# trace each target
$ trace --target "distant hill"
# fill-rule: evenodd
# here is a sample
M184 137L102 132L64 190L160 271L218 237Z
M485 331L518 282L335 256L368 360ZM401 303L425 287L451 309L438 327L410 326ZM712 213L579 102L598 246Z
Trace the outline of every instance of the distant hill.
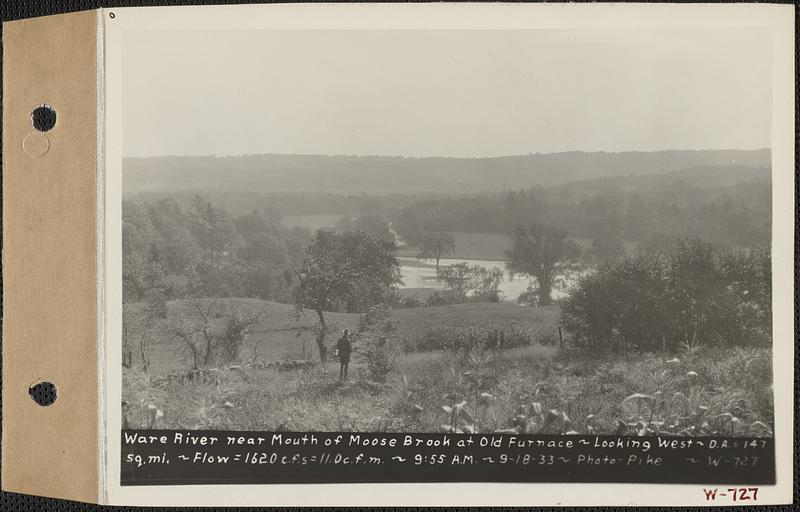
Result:
M771 182L771 176L770 167L749 167L741 165L728 165L711 167L695 167L655 174L619 176L615 176L576 181L554 186L553 190L563 198L575 198L586 197L607 191L647 192L652 191L666 191L675 186L688 185L703 188L727 187L741 183L757 183L767 187Z
M676 150L649 152L570 152L486 158L474 158L300 155L269 154L231 157L177 157L127 158L123 160L124 194L214 190L219 191L281 192L322 191L331 193L406 194L430 193L451 194L474 194L524 188L535 185L551 186L577 181L618 176L640 176L684 171L690 173L692 168L733 167L741 169L770 168L770 149L755 150Z

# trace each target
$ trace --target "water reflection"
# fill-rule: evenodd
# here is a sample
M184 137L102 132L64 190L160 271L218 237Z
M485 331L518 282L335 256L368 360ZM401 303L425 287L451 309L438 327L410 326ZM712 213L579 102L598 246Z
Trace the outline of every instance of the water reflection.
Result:
M403 284L398 287L402 289L414 288L443 289L444 285L436 276L435 263L431 260L420 261L411 257L398 257L401 267L401 273ZM445 266L465 262L470 265L477 265L487 269L497 268L503 270L504 276L500 285L503 301L516 301L517 297L527 289L531 281L529 278L517 275L512 281L503 261L452 259L440 259L440 266ZM551 296L556 299L567 294L563 291L554 289Z

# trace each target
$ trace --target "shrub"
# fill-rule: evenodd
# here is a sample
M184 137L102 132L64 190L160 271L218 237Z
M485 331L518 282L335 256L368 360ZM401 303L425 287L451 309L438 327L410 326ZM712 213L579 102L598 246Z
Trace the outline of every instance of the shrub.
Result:
M500 302L500 286L504 274L502 269L497 268L487 269L478 265L471 265L463 262L437 269L437 276L444 282L446 289L442 295L446 296L449 303L480 302Z
M424 306L425 302L419 297L420 296L416 294L414 295L403 298L400 302L400 307L405 308L416 308Z
M387 346L385 337L380 337L378 340L368 343L363 353L367 366L370 379L379 382L385 382L390 372L395 368L397 356L391 348Z
M429 295L425 302L426 306L436 306L456 304L460 302L460 299L455 295L446 291L438 291L438 290Z
M677 350L681 344L724 345L766 345L770 339L771 312L769 308L771 289L771 276L769 272L769 254L767 249L757 249L748 253L731 251L718 253L708 244L698 240L679 240L673 253L668 256L639 256L600 266L595 272L580 278L562 304L562 323L578 345L604 349Z
M372 306L363 314L359 318L359 323L357 328L357 332L364 333L373 329L382 324L384 327L388 324L392 324L389 319L392 313L391 308L388 304L383 303L379 303Z

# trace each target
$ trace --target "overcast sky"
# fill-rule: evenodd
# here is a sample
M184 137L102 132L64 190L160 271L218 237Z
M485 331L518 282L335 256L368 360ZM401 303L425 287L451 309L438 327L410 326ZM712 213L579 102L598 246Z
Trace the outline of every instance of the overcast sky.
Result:
M768 32L736 30L696 31L538 31L138 31L125 33L123 48L123 153L127 156L282 153L428 156L492 156L575 150L742 149L770 147L771 45Z

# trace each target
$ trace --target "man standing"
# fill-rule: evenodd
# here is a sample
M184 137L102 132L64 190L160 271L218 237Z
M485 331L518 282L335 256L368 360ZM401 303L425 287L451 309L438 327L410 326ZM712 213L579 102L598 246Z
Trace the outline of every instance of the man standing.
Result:
M338 340L336 345L338 357L340 364L340 380L346 379L347 375L352 347L351 341L349 337L349 330L344 328L342 337Z

